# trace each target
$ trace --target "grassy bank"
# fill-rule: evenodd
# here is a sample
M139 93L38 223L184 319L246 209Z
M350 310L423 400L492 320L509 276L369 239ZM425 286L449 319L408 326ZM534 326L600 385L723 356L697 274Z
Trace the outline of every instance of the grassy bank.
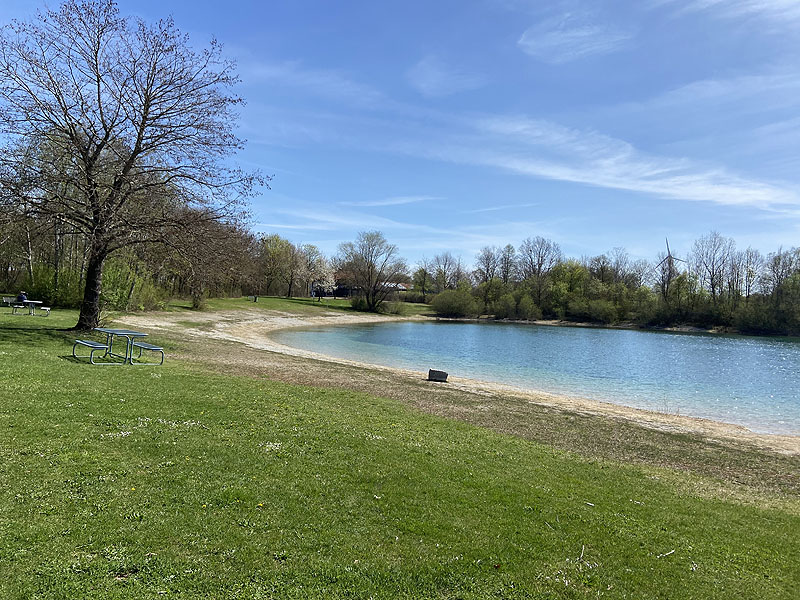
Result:
M336 386L316 387L271 381L244 371L222 374L198 363L175 359L175 353L191 355L193 342L152 335L168 349L165 367L91 367L69 357L75 313L55 310L50 318L0 315L0 363L4 390L0 412L0 573L1 598L145 597L272 598L476 598L583 597L636 598L794 598L799 593L797 571L799 522L796 498L781 490L783 503L759 503L759 498L689 491L713 479L651 465L626 465L617 460L593 460L550 444L420 412L397 399ZM277 301L265 310L289 310ZM299 302L296 311L319 310ZM211 308L236 308L236 301Z

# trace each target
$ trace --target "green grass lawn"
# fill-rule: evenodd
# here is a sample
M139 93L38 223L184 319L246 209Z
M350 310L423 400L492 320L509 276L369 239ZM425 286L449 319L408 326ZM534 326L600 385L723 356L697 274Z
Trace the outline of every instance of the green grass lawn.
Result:
M349 299L343 298L324 298L319 300L312 298L290 298L271 296L259 296L258 301L254 302L246 297L238 298L214 298L206 301L205 310L236 310L247 309L276 310L289 312L300 315L315 314L323 310L356 312L352 307ZM388 302L383 305L386 310L394 309L399 316L412 316L416 315L433 316L435 313L430 305L420 303ZM168 310L172 311L191 310L191 300L174 300L169 303Z
M647 598L799 598L800 518L794 500L785 508L765 508L727 498L691 495L676 472L585 459L547 446L462 423L417 413L395 401L342 390L294 386L245 376L213 374L168 356L176 341L152 336L168 350L164 367L92 366L70 358L76 312L56 310L48 318L0 314L0 574L0 597L5 598ZM319 310L299 300L297 311ZM259 299L258 307L270 308L270 299Z

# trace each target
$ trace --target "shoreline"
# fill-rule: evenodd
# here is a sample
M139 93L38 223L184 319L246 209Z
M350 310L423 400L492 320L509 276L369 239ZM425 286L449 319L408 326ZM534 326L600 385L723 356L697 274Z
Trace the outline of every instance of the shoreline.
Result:
M133 326L158 330L170 330L179 326L190 337L206 337L239 343L251 348L297 358L336 364L395 375L414 383L425 381L425 372L355 361L291 347L276 342L270 335L282 330L309 327L404 321L425 321L426 317L404 317L369 314L347 314L331 311L312 316L276 311L251 310L207 313L148 313L144 315L126 315L118 320ZM756 433L744 426L697 417L664 413L575 396L557 394L451 375L446 384L430 384L484 396L503 396L515 398L523 403L544 406L583 415L620 419L664 432L693 434L708 438L747 443L763 449L790 455L800 455L800 435Z

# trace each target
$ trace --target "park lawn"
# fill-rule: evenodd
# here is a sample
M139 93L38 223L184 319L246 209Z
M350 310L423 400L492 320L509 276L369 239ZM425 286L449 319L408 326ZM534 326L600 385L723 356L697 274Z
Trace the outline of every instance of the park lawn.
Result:
M319 300L312 298L291 298L272 296L259 296L256 303L247 297L233 298L213 298L205 301L205 310L248 310L281 311L299 315L319 314L320 310L329 311L356 312L347 298L323 298ZM408 316L434 316L435 312L429 304L398 302L388 302L384 304L384 312L389 315ZM191 300L171 300L167 308L170 311L191 311Z
M233 311L248 310L281 311L298 315L317 314L323 309L332 311L355 312L349 300L342 298L317 300L313 298L291 298L276 296L259 296L257 302L247 297L217 298L209 298L203 302L203 311ZM171 299L164 309L168 312L183 312L192 313L197 311L192 308L192 301L188 299ZM113 311L106 314L110 317L118 313Z
M342 598L798 598L800 518L796 505L762 507L728 497L692 496L674 472L587 459L532 441L416 412L397 401L345 390L291 385L246 376L217 374L169 357L174 340L152 338L166 347L168 358L164 367L92 366L70 358L75 312L54 310L50 318L0 314L0 376L3 388L0 421L0 598L300 598L319 597Z

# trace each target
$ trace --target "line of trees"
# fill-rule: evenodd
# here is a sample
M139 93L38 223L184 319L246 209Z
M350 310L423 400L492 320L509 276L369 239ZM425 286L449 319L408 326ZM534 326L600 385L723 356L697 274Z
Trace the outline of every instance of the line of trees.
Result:
M471 265L448 251L421 261L410 270L397 249L378 231L360 233L355 241L341 244L336 255L328 258L312 244L296 244L276 234L258 235L240 226L212 221L182 237L180 243L126 247L108 261L102 292L103 306L123 310L157 308L173 297L190 297L198 308L208 296L270 295L318 297L343 289L354 294L354 307L371 311L383 310L387 299L429 303L442 316L532 320L541 318L607 324L627 322L648 326L692 325L702 327L728 327L750 333L800 333L800 248L780 249L765 255L753 248L738 250L734 240L713 231L695 241L690 252L681 258L662 252L652 261L634 259L620 247L600 255L576 259L564 256L557 242L538 236L522 240L517 250L511 245L481 248ZM10 291L23 288L55 305L80 306L90 250L86 236L56 218L21 216L0 222L0 288Z
M340 286L356 292L355 307L377 312L406 285L403 300L432 303L438 314L454 316L486 315L504 319L552 318L603 323L633 322L648 325L731 326L747 332L800 333L800 249L780 249L765 256L753 248L738 250L734 241L715 232L699 238L684 259L662 252L655 261L633 260L622 247L594 257L565 258L556 242L539 236L525 239L517 246L482 247L471 265L447 251L419 262L411 273L398 251L380 232L361 232L355 241L342 243L336 256L327 257L314 245L294 243L277 235L257 235L247 229L245 198L269 179L228 166L230 157L244 144L234 133L240 99L232 90L239 78L215 41L198 52L168 18L154 23L121 16L114 0L65 0L58 9L45 10L28 22L12 22L0 31L0 284L6 292L27 288L31 295L56 305L80 307L77 329L96 327L103 307L125 310L155 308L174 296L190 297L198 308L208 296L250 294L323 295Z
M462 261L446 253L421 262L412 276L421 301L425 301L432 293L437 311L450 316L488 314L500 318L548 318L609 324L627 322L656 326L684 324L705 327L732 327L744 332L761 333L800 333L800 248L782 249L765 255L753 248L738 250L735 241L712 231L696 240L689 254L682 260L668 253L660 253L654 262L635 260L621 247L593 257L565 258L556 242L540 237L527 238L516 251L512 246L482 248L476 255L473 269L468 273L462 266Z

